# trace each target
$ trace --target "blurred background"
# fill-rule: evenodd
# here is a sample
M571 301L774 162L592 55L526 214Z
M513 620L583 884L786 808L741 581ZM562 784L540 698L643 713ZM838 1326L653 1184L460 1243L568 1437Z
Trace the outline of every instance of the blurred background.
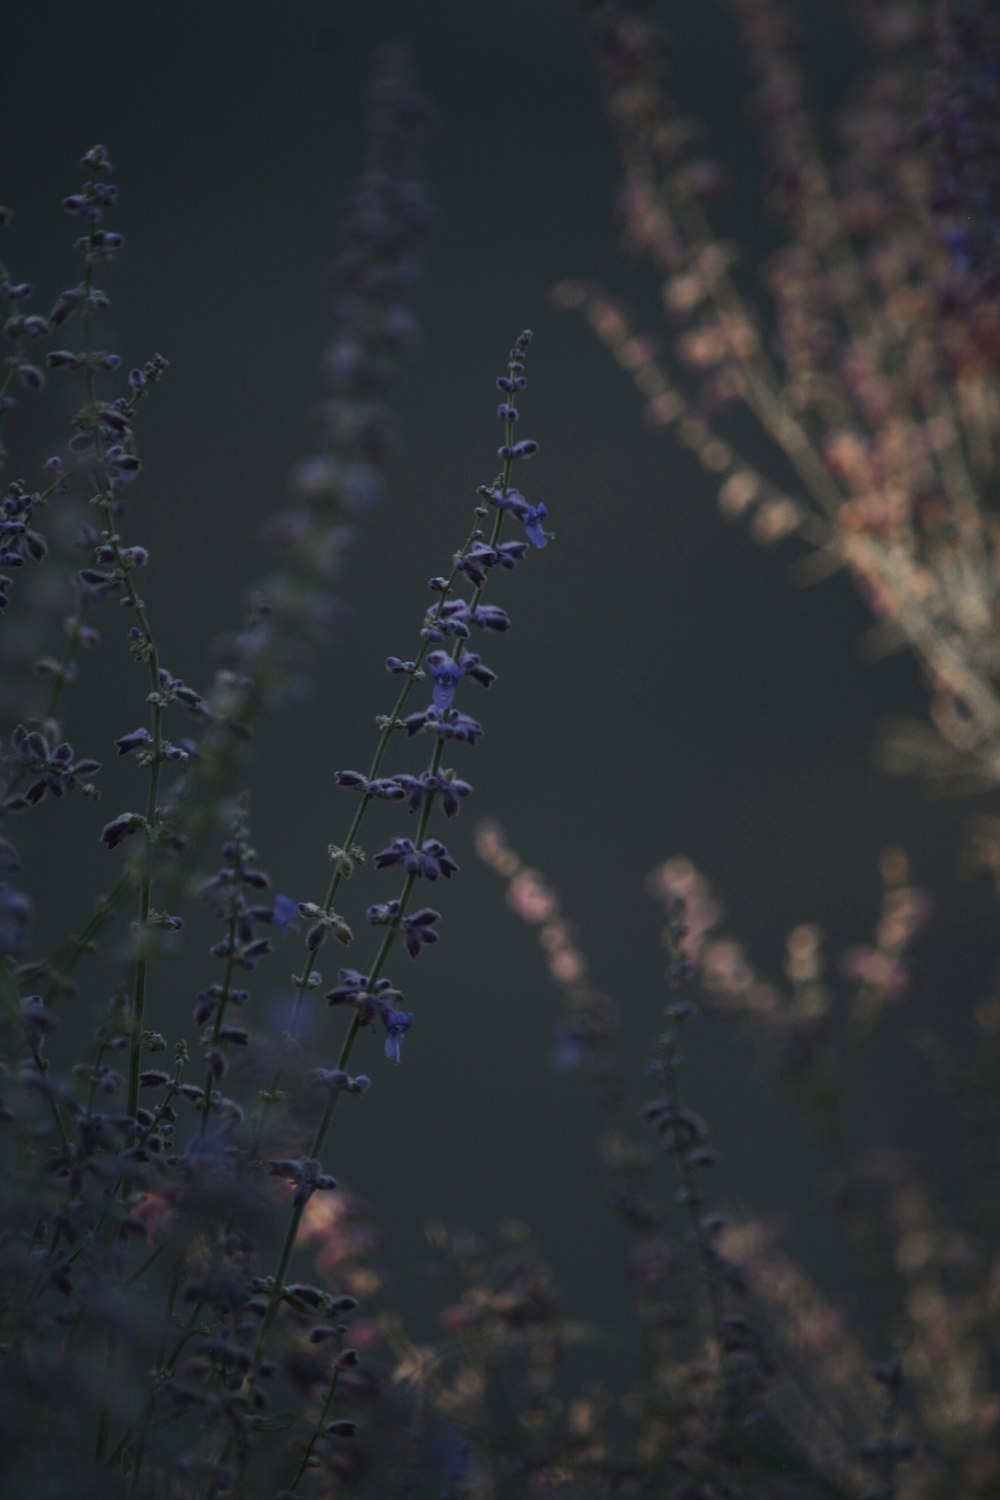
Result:
M478 486L497 473L496 376L519 329L534 328L520 431L542 445L521 476L530 501L545 501L556 540L493 590L514 628L482 645L500 680L467 707L486 723L482 743L448 758L476 791L446 836L462 874L430 899L443 910L442 943L413 967L404 953L389 968L418 1016L397 1070L367 1034L351 1062L375 1081L362 1105L341 1110L326 1165L373 1206L394 1294L419 1338L434 1328L419 1268L428 1256L423 1224L438 1218L488 1233L503 1218L528 1220L557 1272L569 1314L613 1331L626 1316L625 1237L604 1201L587 1083L551 1067L559 1003L533 936L504 906L502 884L473 855L473 823L488 814L558 891L598 986L620 1003L623 1051L638 1097L665 999L659 911L643 889L651 866L682 853L707 872L753 962L780 980L788 928L818 920L830 958L869 938L879 910L879 853L900 845L936 909L915 953L915 981L849 1099L848 1136L914 1147L929 1162L948 1144L925 1100L924 1065L900 1040L921 1016L964 1035L993 963L994 898L959 872L963 827L974 803L930 802L915 781L887 778L872 761L880 714L922 714L926 695L909 656L863 666L854 645L871 618L843 575L803 592L787 580L797 544L764 550L718 513L712 484L672 437L646 428L630 383L577 315L553 309L550 288L566 276L603 282L651 330L662 328L654 273L619 254L618 161L580 14L570 0L510 0L500 8L455 0L177 4L52 1L44 16L19 6L5 18L0 80L5 156L0 198L15 212L2 255L14 275L37 284L39 312L81 274L60 200L83 180L78 158L98 140L112 153L126 248L104 280L113 300L101 337L130 367L161 351L171 365L138 427L144 466L125 532L153 553L142 586L166 666L200 688L209 684L212 643L242 619L247 588L269 570L261 527L286 502L291 466L313 451L338 217L364 158L368 79L385 42L406 46L433 113L426 168L438 211L417 309L421 333L391 397L398 434L384 497L341 581L352 618L316 671L313 696L265 728L249 780L256 848L278 891L321 901L330 842L341 840L355 805L333 780L337 768L366 768L394 687L380 666L386 654L414 655L427 589L466 534ZM707 1013L690 1030L683 1098L708 1119L721 1161L711 1183L719 1201L778 1218L825 1286L851 1300L854 1256L831 1207L829 1165L745 1031ZM765 167L744 108L749 83L724 5L661 5L673 43L670 88L733 175L717 214L721 234L744 245L746 272L778 242L761 208ZM97 842L101 823L141 797L139 769L107 764L102 805L44 806L21 834L30 877L52 892L35 932L53 938L78 925L118 864ZM103 610L104 644L65 703L76 752L113 762L112 741L142 722L144 691L113 607ZM842 6L796 0L818 117L828 131L865 62ZM27 398L13 430L11 474L33 483L38 464L62 441L77 393L55 383L37 417ZM169 1034L215 974L194 927L148 1001L151 1021ZM364 967L363 907L396 891L370 870L339 904L362 938L345 960ZM323 1011L309 1045L331 1066L343 1020ZM301 949L288 944L261 977L276 998ZM747 422L737 433L758 462L774 464ZM418 770L398 746L386 770ZM585 1355L598 1373L613 1356L602 1346ZM90 852L69 866L65 850L79 837ZM338 956L327 949L321 969L331 983Z

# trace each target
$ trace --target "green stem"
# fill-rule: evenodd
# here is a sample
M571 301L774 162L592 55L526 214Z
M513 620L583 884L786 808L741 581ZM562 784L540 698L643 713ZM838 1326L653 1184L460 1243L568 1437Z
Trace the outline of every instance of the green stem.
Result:
M295 1493L309 1465L313 1450L325 1423L335 1395L340 1373L339 1368L335 1368L327 1389L320 1412L290 1488L291 1492Z

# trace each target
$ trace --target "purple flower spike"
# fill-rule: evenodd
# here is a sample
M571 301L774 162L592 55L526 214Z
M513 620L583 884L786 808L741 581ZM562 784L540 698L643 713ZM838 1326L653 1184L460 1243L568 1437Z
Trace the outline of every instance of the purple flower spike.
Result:
M465 673L465 666L443 651L434 651L427 658L434 684L433 695L433 705L440 713L451 707L457 685Z
M385 1053L388 1058L398 1065L401 1059L401 1047L403 1036L411 1028L415 1014L402 1011L392 1011L385 1017L386 1032Z

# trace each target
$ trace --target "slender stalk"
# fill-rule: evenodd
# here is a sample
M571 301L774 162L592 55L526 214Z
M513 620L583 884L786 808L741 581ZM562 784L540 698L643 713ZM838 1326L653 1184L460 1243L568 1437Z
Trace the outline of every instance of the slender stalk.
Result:
M283 1295L286 1277L309 1196L300 1190L292 1207L274 1275L271 1279L267 1302L242 1388L248 1395L255 1384ZM381 976L408 909L417 877L413 872L405 878L398 900L398 911L386 930L366 980L367 989L372 990ZM391 734L398 725L398 715L427 652L429 642L425 636L415 666L397 700L397 707L384 727L374 758L371 778L377 773ZM340 1090L331 1087L310 1148L309 1157L319 1161L331 1126ZM505 458L497 489L504 498L509 494L513 457L514 418L505 417ZM347 1029L338 1060L337 1071L346 1071L363 1021L356 1010ZM433 791L424 799L414 843L418 849L423 846L436 795ZM334 900L345 869L339 862L332 875L322 909L326 917L332 914ZM430 624L442 620L444 607L459 574L456 560L431 619ZM315 950L309 950L297 989L297 1007L308 988L316 960ZM367 792L352 821L343 851L348 858L370 796ZM253 1145L256 1153L268 1105L277 1097L281 1070L276 1069ZM492 526L489 545L495 548L500 536L505 509L498 505ZM428 769L433 776L440 767L445 741L438 736ZM458 556L463 558L482 533L477 525ZM480 603L485 587L485 580L474 588L470 603L472 610ZM508 370L510 379L522 367L515 352ZM456 662L461 660L462 646L459 641L454 653ZM477 520L484 513L479 506Z

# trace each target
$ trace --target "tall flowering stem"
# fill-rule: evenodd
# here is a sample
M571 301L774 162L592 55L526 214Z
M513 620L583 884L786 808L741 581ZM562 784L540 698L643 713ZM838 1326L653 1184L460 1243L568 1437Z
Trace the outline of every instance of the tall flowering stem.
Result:
M439 914L428 907L411 913L409 908L418 880L448 879L459 868L444 844L427 836L432 809L439 798L446 816L453 817L472 788L441 766L446 741L475 744L483 732L480 722L452 706L459 686L466 677L488 688L496 675L466 643L473 627L504 633L511 623L505 611L482 601L489 575L497 566L513 570L532 545L541 549L552 538L543 525L548 511L543 502L534 507L511 482L514 466L537 451L537 442L514 437L519 413L514 401L528 383L523 368L532 333L525 329L514 342L505 374L496 381L503 397L497 413L504 426L504 440L498 452L503 468L493 483L480 488L473 529L455 557L449 574L432 578L429 586L440 597L425 616L419 650L411 662L389 656L385 668L405 679L390 715L386 717L368 776L350 770L338 773L338 783L363 795L342 845L331 848L334 868L322 905L299 903L302 914L310 919L303 970L297 982L297 1007L315 984L317 953L329 934L349 943L353 935L334 907L341 883L363 855L356 841L365 813L375 799L404 802L419 815L415 838L398 836L374 855L375 868L403 867L404 879L397 898L368 908L368 922L386 929L368 973L342 968L338 985L325 996L332 1005L345 1005L354 1011L340 1050L337 1068L316 1078L327 1089L327 1100L301 1171L289 1221L244 1387L248 1392L255 1382L283 1295L284 1282L309 1196L307 1176L316 1174L340 1093L366 1091L368 1077L350 1078L345 1072L361 1028L380 1023L385 1032L385 1055L399 1063L402 1043L415 1018L398 1004L404 996L382 974L397 937L402 934L411 958L436 941ZM409 738L428 733L435 741L427 769L419 774L379 775L391 738L400 730ZM413 687L431 677L433 699L426 709L401 717ZM523 525L527 540L500 541L504 517L508 512ZM264 1109L277 1098L280 1073L275 1074ZM462 581L473 585L468 599L458 592ZM493 507L488 539L482 525Z
M158 828L160 767L166 759L184 759L186 752L163 739L163 713L168 704L180 699L196 710L198 697L161 670L153 632L134 574L149 561L145 547L125 544L119 530L127 492L141 465L135 450L133 423L138 405L162 374L167 362L158 355L128 376L128 396L106 401L98 397L97 376L120 368L120 356L94 348L95 316L109 305L108 295L94 284L97 267L112 260L123 243L121 235L105 226L106 211L117 202L117 187L107 180L113 168L105 147L97 145L81 161L94 176L63 202L65 212L82 220L87 230L75 243L84 265L83 282L59 295L47 322L55 328L74 318L79 321L81 349L49 351L47 358L49 369L83 374L87 400L74 417L68 472L61 458L51 459L47 466L56 476L50 488L54 492L65 489L71 477L82 476L87 481L91 503L100 519L100 530L87 526L83 540L92 552L92 562L73 579L81 611L112 595L132 611L134 622L128 634L134 659L145 665L149 681L149 727L116 742L119 755L140 747L148 776L145 815L126 813L105 828L103 838L110 849L141 828L145 839L144 857L133 878L138 890L135 955L127 1022L129 1045L127 1112L136 1115L145 997L154 926L180 926L180 921L153 912L151 898ZM65 623L69 643L61 663L42 662L51 683L47 714L54 715L62 689L75 675L71 651L98 638L74 616Z
M105 577L89 580L99 592L116 583L135 619L130 635L133 657L145 665L149 682L149 728L138 733L148 771L145 814L141 824L146 848L137 878L138 896L135 957L129 1017L129 1058L127 1112L133 1116L137 1110L144 1010L150 950L152 898L159 805L160 768L170 748L162 741L163 714L167 701L154 634L144 604L135 586L134 571L148 560L144 548L124 547L117 522L122 507L117 492L134 478L140 462L131 449L129 419L133 412L98 402L95 373L102 367L115 369L118 357L95 352L92 346L95 306L103 305L94 291L94 267L109 252L107 231L99 227L105 205L116 201L117 189L103 180L112 165L100 147L89 154L98 180L65 202L68 211L79 213L90 226L84 242L85 275L79 302L84 348L72 361L83 366L88 400L79 420L80 436L90 439L95 504L102 519L102 539L96 547L96 559L109 570ZM166 362L160 359L146 371L134 371L130 377L131 392L143 391L162 371ZM105 841L111 848L116 840L105 831ZM119 740L118 754L125 753Z

